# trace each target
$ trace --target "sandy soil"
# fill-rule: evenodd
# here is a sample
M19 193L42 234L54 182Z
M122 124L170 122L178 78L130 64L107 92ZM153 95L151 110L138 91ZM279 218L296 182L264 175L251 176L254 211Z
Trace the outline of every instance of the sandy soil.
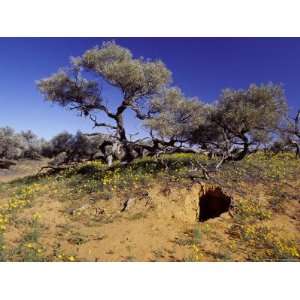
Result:
M188 261L196 259L194 245L201 242L201 261L231 260L240 261L245 259L246 253L233 242L228 234L228 230L232 223L232 217L227 211L216 218L212 218L204 222L199 222L199 197L209 189L215 187L211 185L195 183L184 186L176 183L166 185L162 182L152 185L143 191L141 195L134 193L129 198L121 192L114 192L110 200L105 200L92 195L77 199L70 199L54 186L48 185L42 187L42 191L37 194L33 200L32 207L24 209L14 216L14 223L9 225L5 234L5 239L9 248L17 247L21 242L25 234L30 228L30 221L36 212L40 215L41 232L39 242L45 250L43 255L49 260L58 260L59 253L63 253L70 257L74 257L78 261ZM276 214L270 222L272 226L277 225L289 234L299 234L300 226L300 200L294 199L286 203L285 212ZM0 177L2 182L11 180L35 173L45 162L24 162ZM263 203L268 200L268 187L260 184L251 187L240 185L243 192L243 197L254 197ZM242 196L234 191L227 190L223 192L237 202ZM300 181L286 186L292 192L300 188ZM0 198L2 204L7 200L3 191ZM229 258L227 255L228 247L233 247ZM128 203L124 211L124 202Z
M44 160L22 160L18 161L16 165L7 170L5 169L0 169L0 182L8 182L17 179L36 174L41 168L41 167L46 165L47 164L47 160L43 159Z

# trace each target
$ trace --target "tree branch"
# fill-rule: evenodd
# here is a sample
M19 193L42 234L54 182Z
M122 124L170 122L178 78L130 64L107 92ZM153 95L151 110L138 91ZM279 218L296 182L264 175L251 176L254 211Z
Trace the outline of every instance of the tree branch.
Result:
M99 127L105 127L113 129L117 129L117 127L103 122L102 123L98 123L96 117L93 117L92 115L88 116L90 117L90 120L94 122L94 127L92 128Z

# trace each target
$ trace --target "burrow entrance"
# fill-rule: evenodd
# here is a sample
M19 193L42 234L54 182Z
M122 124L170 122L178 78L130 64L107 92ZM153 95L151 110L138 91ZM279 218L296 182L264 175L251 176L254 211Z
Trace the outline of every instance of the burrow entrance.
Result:
M199 201L199 221L202 222L212 218L218 217L223 213L229 211L232 198L223 193L222 189L219 187L216 188L210 189L205 192L200 198Z

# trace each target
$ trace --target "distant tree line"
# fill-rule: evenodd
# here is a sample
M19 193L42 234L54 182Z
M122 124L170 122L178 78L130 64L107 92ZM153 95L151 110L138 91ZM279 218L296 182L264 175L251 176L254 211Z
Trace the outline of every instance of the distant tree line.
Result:
M56 163L67 163L76 161L100 159L107 161L108 154L113 152L113 144L115 143L116 139L108 135L102 134L85 134L79 131L74 135L65 131L58 134L48 141L38 137L31 131L23 131L19 133L15 132L11 127L5 127L0 129L0 160L7 160L34 159L38 160L43 157L48 158L55 158L53 162ZM121 159L117 155L117 151L111 156L116 159Z
M42 152L42 148L45 142L43 139L39 139L32 131L23 131L20 133L16 133L13 128L7 127L3 127L5 128L0 128L0 159L9 159L13 160L22 159L37 159L41 157Z

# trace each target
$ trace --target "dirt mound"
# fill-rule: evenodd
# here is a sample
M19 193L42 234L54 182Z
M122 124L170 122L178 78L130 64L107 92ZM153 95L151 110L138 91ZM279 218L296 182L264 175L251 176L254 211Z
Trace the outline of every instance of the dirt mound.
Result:
M167 192L159 186L155 186L147 191L147 196L139 198L130 198L125 201L121 212L127 211L129 214L136 213L142 213L152 209L157 216L157 218L168 219L175 219L184 222L200 222L217 217L229 210L231 203L231 197L227 195L223 192L221 187L207 184L195 184L190 187L184 188L169 187Z

